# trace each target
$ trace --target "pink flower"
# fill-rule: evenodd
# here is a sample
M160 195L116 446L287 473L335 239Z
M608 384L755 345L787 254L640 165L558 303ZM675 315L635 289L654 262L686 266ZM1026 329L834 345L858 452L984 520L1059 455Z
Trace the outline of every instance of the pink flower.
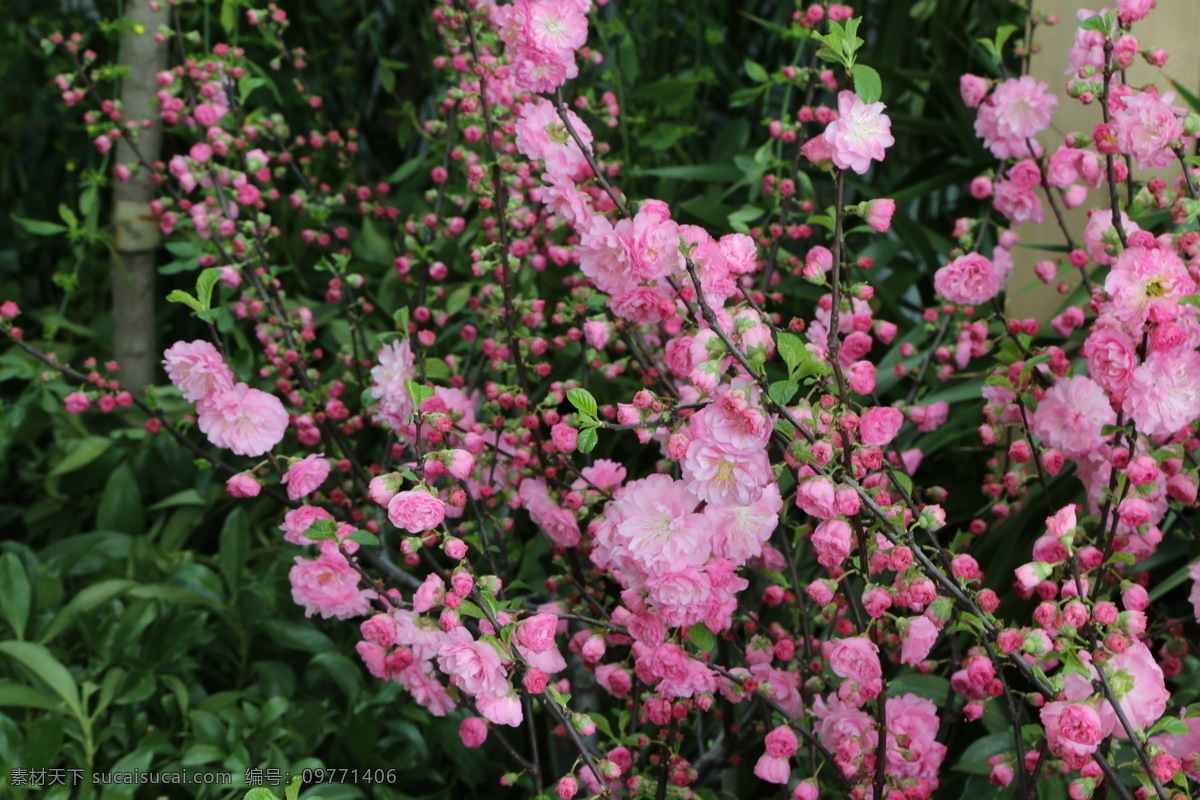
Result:
M83 413L90 409L91 405L91 401L86 394L77 391L69 394L64 398L64 404L68 413L77 414Z
M952 303L967 305L978 305L994 298L1001 288L1001 280L992 262L978 253L971 253L955 259L938 270L934 277L935 290Z
M873 407L864 414L861 418L858 430L860 439L863 444L879 446L884 446L890 443L895 437L904 421L904 414L897 409L889 407Z
M460 722L459 735L463 745L469 748L478 748L486 741L488 733L487 721L478 717L470 717L464 719Z
M980 106L974 129L997 159L1022 158L1038 155L1030 152L1027 142L1049 126L1053 111L1058 102L1055 96L1048 93L1049 85L1025 75L1001 82L989 98Z
M627 670L616 664L604 664L597 667L595 673L597 683L607 692L615 697L622 698L628 696L632 688L632 678Z
M243 382L229 388L218 389L204 397L198 406L198 426L215 446L227 449L238 455L257 457L269 451L283 439L288 423L288 416L281 401L273 395L250 387Z
M693 440L681 465L684 479L689 489L698 497L706 502L724 505L746 506L761 498L764 488L774 479L765 448L749 452L738 451L714 441Z
M841 91L838 96L838 118L827 126L824 135L830 149L831 161L841 169L851 169L859 175L866 173L872 160L883 161L885 149L895 144L890 131L890 119L882 113L886 106L881 103L866 104L852 91Z
M1031 421L1031 428L1046 444L1073 458L1083 456L1101 444L1101 428L1116 423L1116 416L1103 389L1088 377L1077 376L1059 379L1046 393Z
M313 540L308 539L304 534L317 520L332 519L332 515L324 509L316 506L305 505L289 511L285 514L283 524L279 529L284 531L284 540L292 544L303 545L314 544Z
M331 468L328 460L317 454L311 454L304 459L292 465L282 478L282 482L288 486L288 495L290 499L297 500L314 492L324 481L329 475Z
M559 622L558 617L551 613L542 613L527 618L519 623L514 634L515 643L532 652L539 654L548 650L554 646L554 638Z
M388 503L388 516L393 525L413 533L420 533L435 529L445 518L445 503L427 491L419 490L411 490L396 494Z
M1106 391L1113 393L1123 392L1133 378L1133 371L1139 365L1134 342L1122 326L1108 317L1101 317L1096 323L1080 351L1087 357L1089 376Z
M321 546L321 556L314 561L297 557L289 574L294 602L304 607L306 616L318 613L324 618L345 619L366 614L370 608L369 599L376 595L371 589L358 589L359 573L348 563L333 541L324 541Z
M1182 112L1178 112L1153 91L1142 91L1124 99L1123 107L1115 109L1113 117L1117 127L1117 147L1122 152L1133 156L1139 169L1162 168L1170 164L1175 158L1170 145L1181 143L1183 134Z
M801 153L813 164L822 168L828 168L832 161L832 149L824 133L822 133L809 139L801 148Z
M542 97L532 102L521 104L515 129L516 144L519 152L532 160L544 160L547 173L574 178L587 173L590 168L583 153L563 123L552 103ZM568 110L567 117L575 131L584 144L590 147L593 141L591 131L577 115Z
M598 350L603 350L609 340L610 336L608 322L589 320L583 323L582 329L588 345Z
M960 94L964 103L971 108L977 108L986 96L988 89L988 83L984 78L971 74L964 74L959 78Z
M232 372L217 349L209 342L199 340L191 342L177 342L164 352L163 364L171 381L179 388L187 400L194 403L215 392L232 388L234 381Z
M1045 210L1039 197L1027 188L1020 187L1016 182L1008 180L996 181L993 201L996 209L1015 224L1030 222L1039 223L1045 220Z
M852 541L852 533L849 525L846 521L839 519L822 521L813 532L811 540L812 545L817 554L817 560L822 566L831 567L839 567L851 551Z
M865 218L869 226L877 232L885 232L889 230L896 206L895 201L891 199L880 199L871 201L867 205Z
M255 497L261 492L261 486L257 480L249 474L244 473L240 473L229 478L226 484L228 493L233 497L242 498Z
M909 619L904 629L901 650L901 663L915 667L927 657L936 641L938 634L938 628L926 616L916 616Z
M1143 19L1156 4L1156 0L1118 0L1117 4L1118 16L1121 22L1126 24Z
M1157 248L1130 247L1121 253L1105 281L1104 289L1112 297L1107 311L1135 331L1146 321L1161 322L1172 320L1180 314L1179 299L1197 292L1197 286L1181 259L1171 251Z
M1114 261L1113 257L1108 252L1108 246L1117 243L1116 231L1112 221L1112 210L1097 210L1092 212L1085 227L1083 236L1085 249L1090 257L1100 265L1112 265ZM1124 232L1129 236L1140 230L1139 226L1127 217L1125 211L1119 211Z
M860 683L864 683L878 679L882 674L882 669L878 654L878 647L871 641L863 637L849 637L833 642L828 655L832 671L840 677Z
M1132 379L1125 393L1124 410L1131 415L1140 433L1153 436L1173 434L1200 416L1200 353L1193 350L1172 350L1152 352L1143 364L1133 370Z
M474 697L489 696L494 698L506 695L513 690L504 668L505 661L494 646L487 642L474 640L466 629L460 626L447 633L443 644L438 651L438 665L442 672L449 676L451 684Z
M370 394L379 401L374 412L394 428L403 430L408 424L408 419L413 410L404 381L416 377L415 359L408 338L392 340L377 353L378 365L372 368L370 373L374 383Z
M1189 566L1188 571L1188 576L1193 582L1189 595L1189 601L1193 608L1194 617L1200 622L1200 561Z
M801 482L797 488L796 495L796 505L810 515L826 521L839 515L836 504L836 491L834 486L828 478L809 478Z
M1056 701L1043 706L1040 713L1042 723L1046 730L1051 752L1062 757L1070 767L1077 769L1085 765L1106 733L1094 706L1084 702Z

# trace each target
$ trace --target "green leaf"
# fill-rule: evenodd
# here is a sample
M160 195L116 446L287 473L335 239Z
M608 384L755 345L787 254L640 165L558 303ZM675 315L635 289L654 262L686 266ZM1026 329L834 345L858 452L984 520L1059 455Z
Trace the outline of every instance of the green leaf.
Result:
M596 446L598 442L598 436L595 428L585 428L580 431L577 440L577 447L580 452L587 453L591 452Z
M1186 723L1182 719L1172 716L1164 716L1156 722L1147 735L1149 736L1158 733L1164 733L1183 736L1189 734L1189 729Z
M851 71L853 75L855 92L863 102L869 104L878 102L882 95L881 79L877 71L871 67L861 64L856 64Z
M1013 34L1019 30L1017 26L1013 25L1003 25L998 28L995 38L995 47L1001 54L1006 43Z
M203 310L201 303L189 293L185 291L177 289L168 294L166 298L167 302L172 302L183 303L193 310L198 312Z
M0 707L11 707L34 708L44 710L54 710L59 704L55 699L32 687L17 683L8 682L0 684Z
M124 463L108 477L97 513L96 522L97 529L112 530L137 535L142 534L145 529L145 514L144 507L132 469L128 463Z
M783 406L788 404L799 390L799 385L793 381L777 381L772 383L769 387L768 396L778 405Z
M284 647L312 653L317 653L335 650L335 645L326 635L307 623L294 622L281 619L270 618L259 621L259 626L274 641Z
M583 414L592 418L596 418L598 411L596 400L589 391L580 387L570 389L567 393L567 398L575 408Z
M10 219L16 222L23 228L30 233L41 236L54 235L66 232L70 229L60 224L37 220L31 220L14 215L10 215Z
M242 800L280 800L271 790L261 787L251 788Z
M16 634L17 639L24 639L24 634L31 607L31 594L29 581L24 565L15 553L9 552L0 557L0 610Z
M405 379L405 387L413 407L414 411L419 411L421 406L425 401L434 396L434 388L410 379Z
M203 270L198 277L196 287L198 300L201 306L201 310L208 310L212 308L212 297L213 289L220 277L222 271L214 266Z
M776 342L778 351L787 366L790 373L794 372L805 358L806 352L802 340L797 336L788 332L780 332L777 336Z
M49 477L55 477L69 473L88 465L109 449L113 440L107 437L100 437L92 436L75 443L65 458L50 471Z
M77 718L82 717L82 708L77 684L68 669L52 655L49 650L41 645L28 642L14 641L2 641L0 645L0 653L20 663L30 671L56 695L65 702Z
M349 539L363 545L377 545L380 543L377 536L369 531L359 530L349 536Z
M246 563L250 540L250 526L248 514L240 505L227 516L221 530L219 539L218 563L232 597L236 598L240 590L243 571Z
M90 610L138 586L138 582L130 579L110 579L91 584L80 590L58 614L50 626L41 636L39 640L43 644L51 640L70 625L76 615Z
M757 63L747 59L744 63L744 67L748 77L752 80L758 83L763 83L769 80L769 75L764 67Z
M991 765L987 760L993 756L1004 754L1015 748L1012 731L1000 731L983 737L974 741L964 752L958 763L952 768L956 771L982 775L991 774Z
M332 540L336 539L337 531L337 525L336 521L330 518L315 520L304 533L304 536L315 541L328 540Z
M713 633L703 622L699 622L692 625L689 629L689 639L701 652L711 652L715 639Z
M285 800L298 800L298 796L302 780L301 776L293 776L285 790Z
M231 33L236 25L236 18L235 3L231 0L223 0L219 17L222 27L227 33Z

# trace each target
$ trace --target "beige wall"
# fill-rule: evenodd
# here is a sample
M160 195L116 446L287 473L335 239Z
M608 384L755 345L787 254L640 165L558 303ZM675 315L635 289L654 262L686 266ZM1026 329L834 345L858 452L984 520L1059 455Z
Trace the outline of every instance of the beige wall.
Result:
M1128 74L1128 82L1135 87L1154 82L1162 92L1172 88L1167 78L1177 81L1195 92L1200 88L1200 0L1157 0L1157 6L1146 19L1134 24L1132 32L1138 39L1140 50L1163 49L1171 55L1161 71L1138 57ZM1035 41L1041 51L1033 56L1031 71L1034 76L1049 83L1059 100L1052 127L1038 137L1049 153L1058 147L1064 134L1073 131L1088 131L1101 119L1098 105L1085 106L1067 96L1065 90L1068 55L1076 30L1076 11L1081 8L1098 9L1103 3L1074 0L1038 0L1034 7L1039 11L1058 14L1062 20L1055 26L1039 26L1035 34ZM1042 285L1033 274L1033 263L1058 255L1018 245L1013 251L1014 272L1008 297L1008 312L1012 315L1047 320L1057 312L1062 300L1052 286ZM1063 244L1063 238L1051 211L1047 207L1047 221L1041 224L1027 223L1016 228L1023 244ZM1087 207L1108 206L1104 187L1098 191L1091 191L1084 205L1066 213L1066 221L1077 243L1081 243ZM1134 170L1134 178L1144 182L1154 176L1155 172ZM1180 174L1177 167L1163 176L1172 181ZM1177 100L1176 105L1187 106L1186 101ZM1032 283L1037 287L1023 292ZM1115 0L1109 0L1105 5L1115 5Z

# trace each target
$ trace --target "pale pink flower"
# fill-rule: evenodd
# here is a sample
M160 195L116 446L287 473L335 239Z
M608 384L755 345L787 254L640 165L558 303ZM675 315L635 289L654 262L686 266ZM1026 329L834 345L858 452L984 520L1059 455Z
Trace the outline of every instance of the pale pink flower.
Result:
M434 495L424 490L411 490L395 494L388 503L388 516L392 524L411 533L420 533L434 529L444 520L446 504Z
M565 126L553 104L544 98L521 105L515 127L515 140L519 152L531 160L544 160L547 173L573 178L587 173L589 167L583 153ZM576 114L568 110L567 117L576 133L586 146L590 147L592 142L592 132Z
M273 395L250 387L243 382L229 388L219 389L204 397L198 406L198 426L214 445L227 449L239 455L257 457L269 451L283 439L288 423L288 416L281 401Z
M647 572L664 572L687 565L700 566L709 558L712 545L712 531L710 519L694 511L700 500L684 481L676 481L667 475L655 474L627 485L620 501L622 519L615 526L630 556Z
M1189 566L1188 571L1188 576L1193 582L1189 595L1189 601L1193 608L1194 617L1200 622L1200 561Z
M231 389L234 383L234 376L221 354L211 343L201 340L190 342L177 342L164 352L163 364L169 378L181 391L185 399L193 403L198 402L214 392Z
M439 650L437 659L440 670L449 676L451 684L475 698L485 696L497 697L506 695L513 690L505 669L506 661L491 643L474 640L465 627L459 626L447 633L443 644Z
M1003 214L1014 224L1021 224L1027 222L1041 223L1045 220L1045 209L1039 197L1032 191L1027 188L1020 187L1016 182L1009 180L997 180L994 185L995 190L993 200L996 210Z
M816 526L811 538L811 543L817 555L818 563L826 567L839 567L850 553L852 545L852 532L848 523L840 519L824 520Z
M1061 756L1071 768L1078 769L1088 762L1106 733L1096 708L1087 702L1058 701L1044 704L1039 715L1048 738L1051 753Z
M935 273L934 280L935 290L953 304L976 305L989 301L999 293L1001 286L1001 280L992 262L978 253L970 253L953 260Z
M1183 135L1182 111L1174 108L1154 91L1149 90L1137 93L1124 99L1123 107L1115 110L1113 117L1117 130L1117 147L1122 152L1133 156L1139 169L1167 167L1175 158L1171 145L1181 143Z
M1117 0L1118 17L1122 23L1128 24L1145 18L1149 13L1151 9L1155 7L1157 0Z
M317 520L332 519L332 515L324 509L317 506L304 505L287 512L284 517L284 521L280 528L284 533L284 540L292 544L303 545L313 544L315 540L310 540L304 534Z
M311 494L325 481L331 470L330 462L319 454L310 454L304 459L292 465L282 478L282 483L287 485L289 499L296 500Z
M1145 321L1162 322L1174 319L1180 312L1179 299L1197 292L1196 284L1181 259L1171 251L1157 248L1130 247L1121 253L1105 281L1104 289L1112 298L1107 310L1132 330L1138 330Z
M226 481L227 490L231 496L239 498L255 497L261 492L261 485L253 476L246 473L241 473L232 476Z
M988 82L983 78L969 73L961 75L959 84L962 100L970 108L977 108L986 96L988 89Z
M1112 210L1097 210L1092 212L1085 227L1083 236L1085 249L1090 257L1100 265L1113 265L1114 257L1107 252L1107 244L1117 242L1116 232L1112 220ZM1124 232L1129 236L1140 230L1139 225L1128 218L1124 211L1119 211ZM1110 237L1111 241L1106 243L1105 239Z
M747 506L706 505L703 514L710 519L713 533L712 544L713 554L730 560L736 564L742 564L761 553L763 545L767 542L777 526L782 503L777 483L770 483L759 500Z
M838 118L829 124L823 135L829 147L831 160L839 169L851 169L859 175L866 173L872 160L883 161L886 149L895 143L890 131L890 119L882 113L886 106L882 103L865 104L853 91L841 91L838 96Z
M914 667L926 659L936 641L938 634L938 628L926 616L916 616L908 619L903 631L903 637L901 649L901 663Z
M306 616L311 616L316 613L325 618L345 619L366 614L370 608L369 600L376 595L371 589L358 589L360 575L349 563L333 541L324 541L321 546L321 556L314 561L297 557L289 574L294 602L304 607Z
M683 477L691 491L702 500L721 505L746 506L761 498L764 488L774 479L766 449L748 452L736 451L716 441L693 440L681 465Z
M832 671L840 677L861 683L872 681L881 677L882 669L877 646L866 637L848 637L833 642L828 655Z
M870 228L878 232L885 232L889 230L896 207L895 200L885 198L871 201L867 205L865 219Z
M1055 96L1048 93L1049 84L1027 75L1001 82L989 98L980 105L975 125L976 134L984 139L984 144L998 158L1024 158L1038 155L1030 152L1028 142L1049 126L1053 111L1058 102Z
M405 381L416 377L415 359L407 336L393 341L383 346L377 355L378 365L372 368L370 373L374 383L371 389L371 395L379 401L375 410L377 414L396 430L408 427L408 419L413 411L411 402L405 385Z
M1154 436L1168 436L1188 425L1200 415L1200 353L1193 350L1172 350L1152 352L1143 364L1133 370L1132 379L1126 390L1123 408L1133 419L1139 433Z
M1087 376L1060 378L1046 393L1031 421L1031 429L1049 446L1072 458L1083 456L1102 444L1101 431L1104 426L1116 424L1116 416L1103 389Z

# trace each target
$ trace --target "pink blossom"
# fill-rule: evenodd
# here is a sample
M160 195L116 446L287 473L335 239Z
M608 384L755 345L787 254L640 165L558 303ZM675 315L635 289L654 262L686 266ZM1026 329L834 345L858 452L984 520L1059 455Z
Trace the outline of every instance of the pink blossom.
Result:
M285 514L283 523L279 529L284 531L284 540L292 544L303 545L314 544L313 540L308 539L304 534L318 520L332 519L332 515L324 509L317 506L305 505L289 511Z
M811 540L812 545L817 554L817 560L822 566L831 567L839 567L851 551L852 543L852 533L849 525L846 521L839 519L822 521L813 532Z
M1122 152L1133 156L1139 169L1155 168L1160 169L1169 165L1175 159L1171 146L1182 141L1183 134L1182 111L1173 108L1153 90L1139 92L1124 99L1123 106L1116 109L1113 116L1117 129L1117 147Z
M1030 222L1039 223L1045 220L1045 209L1040 199L1035 193L1011 180L1001 180L996 182L993 200L996 209L1015 224Z
M486 720L478 717L469 717L462 720L459 727L459 735L463 745L469 748L478 748L486 741L488 733L488 726Z
M866 104L854 92L843 91L838 94L838 118L829 124L823 135L829 147L831 160L839 169L851 169L859 175L866 173L872 160L883 161L885 149L895 144L890 131L890 119L882 113L886 106L881 103Z
M243 382L229 388L219 389L205 396L198 406L198 426L214 445L230 450L238 455L257 457L269 451L283 439L288 423L288 416L281 401L273 395L250 387Z
M1081 351L1087 358L1089 376L1106 391L1113 393L1123 392L1133 378L1133 372L1138 363L1134 342L1122 326L1108 317L1100 317L1085 341Z
M1193 350L1172 350L1152 352L1143 364L1135 368L1125 395L1124 410L1131 415L1139 432L1148 435L1170 435L1188 425L1200 415L1200 353Z
M1101 428L1116 423L1116 412L1111 408L1104 390L1088 377L1077 376L1059 379L1046 393L1031 421L1031 428L1046 444L1073 458L1083 456L1101 444Z
M445 503L425 490L411 490L396 494L388 503L388 516L393 525L413 533L420 533L435 529L445 518Z
M1086 764L1105 735L1105 731L1096 708L1087 702L1054 701L1043 706L1040 713L1042 723L1046 730L1051 752L1062 757L1070 767L1077 769Z
M586 174L589 168L583 153L563 123L552 103L543 97L521 105L515 129L515 140L519 152L527 158L544 161L548 173L573 178ZM568 110L567 117L576 133L586 146L591 146L592 136L590 130L578 116Z
M840 515L836 505L836 489L830 480L823 478L812 478L802 481L796 489L796 505L810 515L821 519L828 520Z
M296 500L311 494L323 483L330 473L331 467L329 461L317 454L310 454L304 459L292 465L282 479L282 483L287 485L289 499Z
M927 658L938 636L938 629L926 616L916 616L909 619L904 629L901 651L901 663L914 667Z
M86 412L91 406L91 402L87 395L79 391L68 394L64 399L64 404L68 413L79 414Z
M903 423L904 419L903 413L897 409L889 407L871 407L861 418L858 430L860 440L864 444L878 446L884 446L888 444L894 439Z
M486 695L496 697L508 694L512 689L504 668L505 661L494 646L487 642L474 640L466 629L460 626L447 633L443 644L438 651L438 666L450 679L451 684L474 697Z
M242 498L255 497L261 492L261 484L252 476L246 473L240 473L230 477L226 483L228 493L233 497Z
M1085 249L1090 257L1100 265L1112 265L1115 259L1108 252L1108 245L1117 241L1111 210L1097 210L1092 212L1085 227L1083 236ZM1129 236L1140 230L1139 226L1127 217L1125 211L1119 211L1124 232ZM1105 241L1111 237L1111 241Z
M616 664L602 664L597 667L595 673L597 683L607 692L615 697L622 698L628 696L632 688L632 678L627 670Z
M878 199L867 203L865 218L869 227L878 232L885 232L889 230L896 207L895 201L891 199Z
M868 639L861 637L849 637L833 642L828 656L832 671L840 677L860 683L864 683L878 679L883 674L878 654L878 647Z
M374 383L371 389L371 395L379 401L376 407L376 413L395 429L404 429L408 424L408 419L413 411L410 399L405 385L405 381L416 377L415 359L409 341L406 337L392 341L381 349L377 355L378 365L372 368L370 373Z
M1130 247L1121 253L1105 281L1104 288L1111 298L1108 311L1134 331L1147 321L1160 322L1174 319L1180 312L1179 299L1197 292L1197 286L1181 259L1171 251L1157 248Z
M971 253L955 259L938 270L934 277L935 290L953 304L976 305L989 301L999 293L1001 286L1001 280L992 262L978 253Z
M960 94L965 105L971 108L976 108L983 102L988 90L988 82L983 78L969 73L960 76Z
M559 623L558 617L551 613L541 613L527 618L519 623L514 634L514 642L531 652L539 654L545 652L554 646L554 639Z
M1157 0L1118 0L1117 5L1118 17L1121 22L1127 24L1143 19L1148 15L1151 9L1155 7Z
M202 340L191 342L177 342L164 352L163 364L171 381L179 388L187 400L194 403L215 392L233 388L234 377L219 351L210 343Z
M371 589L358 589L360 575L348 562L333 541L324 541L321 546L321 556L314 561L297 557L289 574L294 602L304 607L306 616L317 613L324 618L344 619L365 614L370 610L369 599L376 595Z
M708 502L723 505L746 506L758 500L773 476L765 449L746 452L735 450L715 441L693 440L689 445L686 455L681 465L684 479L688 487L699 498Z
M984 139L984 145L991 150L994 156L999 159L1032 157L1038 153L1030 153L1028 143L1040 132L1049 126L1053 111L1058 102L1055 96L1048 93L1049 85L1028 75L1000 82L990 97L980 105L975 125L976 134Z

